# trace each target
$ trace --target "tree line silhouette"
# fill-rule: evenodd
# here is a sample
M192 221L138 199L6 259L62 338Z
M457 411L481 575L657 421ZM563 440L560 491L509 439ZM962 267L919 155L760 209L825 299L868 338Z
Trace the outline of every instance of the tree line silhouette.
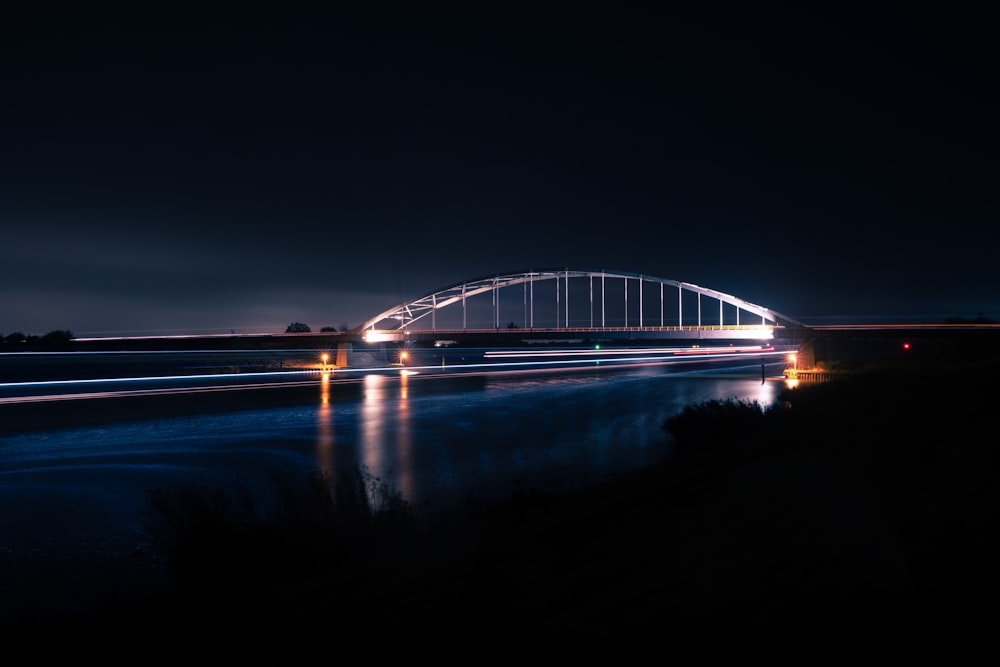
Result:
M32 335L17 331L5 335L0 332L0 351L7 352L62 351L69 351L73 349L72 344L74 337L70 330L54 330L42 335ZM306 333L311 332L311 327L303 323L293 322L286 329L286 333ZM338 328L331 326L325 326L320 329L321 332L336 332ZM339 326L339 331L347 331L348 327L345 323Z
M286 328L286 333L310 333L312 330L310 326L304 323L298 322L291 322ZM334 332L338 331L337 327L329 326L325 326L320 329L320 332ZM344 332L348 331L348 326L345 324L341 324L339 329L339 331Z
M68 330L54 330L42 335L27 335L21 332L15 332L5 335L0 334L0 350L17 352L40 351L65 351L70 349L73 336L72 332Z

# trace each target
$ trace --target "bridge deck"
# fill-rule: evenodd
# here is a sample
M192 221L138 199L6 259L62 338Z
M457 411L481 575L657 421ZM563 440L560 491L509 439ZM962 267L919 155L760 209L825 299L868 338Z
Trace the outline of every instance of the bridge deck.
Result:
M450 339L465 342L485 340L495 344L506 342L513 345L525 340L552 339L579 339L587 341L618 340L728 340L737 341L750 340L757 341L774 339L778 327L758 325L690 326L640 326L598 327L494 328L490 329L452 328L383 330L370 330L361 332L359 340L370 343L385 342L418 342L432 340Z

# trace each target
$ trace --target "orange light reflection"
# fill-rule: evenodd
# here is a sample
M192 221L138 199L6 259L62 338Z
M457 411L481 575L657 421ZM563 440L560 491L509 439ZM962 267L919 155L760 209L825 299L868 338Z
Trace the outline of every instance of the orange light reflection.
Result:
M318 469L323 473L333 477L334 468L333 459L334 439L333 416L330 404L330 372L323 372L321 380L321 395L320 405L317 415L317 443L316 456Z

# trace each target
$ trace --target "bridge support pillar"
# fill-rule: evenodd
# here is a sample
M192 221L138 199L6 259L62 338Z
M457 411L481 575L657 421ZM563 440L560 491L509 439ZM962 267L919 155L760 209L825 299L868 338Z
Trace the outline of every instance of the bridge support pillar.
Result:
M335 363L337 367L347 367L349 354L352 350L352 343L346 342L338 343L336 359Z

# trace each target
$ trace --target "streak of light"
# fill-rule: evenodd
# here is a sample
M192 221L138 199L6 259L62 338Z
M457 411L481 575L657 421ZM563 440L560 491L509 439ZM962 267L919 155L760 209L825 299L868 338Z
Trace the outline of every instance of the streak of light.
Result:
M661 365L688 365L700 362L724 362L737 358L749 360L784 356L786 352L767 348L752 348L737 354L723 355L705 348L680 356L674 354L677 348L657 348L643 352L635 350L624 351L628 356L582 359L577 352L593 354L594 350L571 350L569 355L553 354L552 350L536 352L547 354L528 354L523 361L471 363L449 367L449 372L443 372L439 366L412 366L402 370L397 366L348 368L322 372L318 370L272 371L246 373L182 375L37 381L14 383L0 383L0 387L7 390L49 388L55 391L65 387L80 386L105 386L116 383L168 382L173 383L210 380L216 383L205 386L186 386L47 394L0 397L0 405L119 397L171 395L291 387L301 387L326 383L332 384L355 383L368 376L381 375L398 378L402 375L423 378L455 377L474 373L583 370L604 364L615 367ZM545 359L541 356L566 356L570 358ZM216 384L225 380L240 380L232 384ZM295 380L273 381L277 378L300 378ZM246 382L264 378L269 382Z
M623 355L636 354L646 356L659 354L664 355L691 355L702 356L710 354L729 354L764 353L774 351L774 347L763 348L759 346L731 346L729 347L701 348L684 347L609 349L523 350L499 351L489 351L484 353L484 358L524 358L547 357L577 357L581 356L598 357L615 357Z
M295 371L270 371L262 372L177 375L130 377L96 378L57 380L33 381L10 383L0 383L0 388L51 386L86 384L131 383L158 381L203 380L234 378L266 377L317 374L318 370L299 370Z

